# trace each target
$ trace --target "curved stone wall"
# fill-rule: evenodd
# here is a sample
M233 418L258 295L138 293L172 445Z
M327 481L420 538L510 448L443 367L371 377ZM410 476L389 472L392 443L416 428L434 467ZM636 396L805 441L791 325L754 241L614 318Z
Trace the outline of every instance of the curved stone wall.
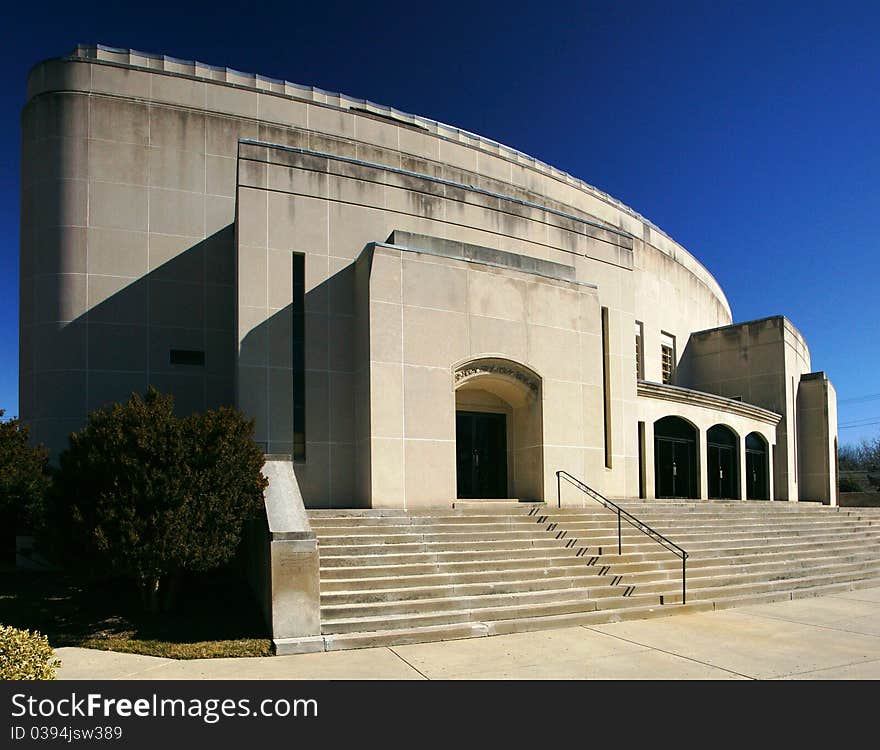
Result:
M79 47L72 56L42 62L31 71L22 119L21 415L32 424L35 437L57 451L90 410L152 384L175 394L181 412L236 402L236 358L243 343L261 353L265 334L285 320L274 300L285 298L290 251L308 253L305 284L309 324L326 333L319 351L312 335L305 351L312 426L323 412L327 429L312 429L312 466L303 469L312 504L346 503L354 480L334 488L330 476L358 477L355 429L345 412L357 401L356 366L345 352L352 349L354 261L368 242L384 242L396 231L475 249L479 257L462 260L493 268L492 252L541 279L540 263L591 294L573 295L541 286L546 308L524 311L546 332L539 360L578 359L577 372L560 368L549 391L578 386L578 426L560 432L559 450L612 495L634 494L637 456L633 326L643 324L644 378L660 381L660 336L676 337L679 356L690 333L731 323L730 306L716 281L698 260L645 218L596 188L522 153L476 135L363 100L187 61L99 47ZM595 325L600 308L607 308L610 459L600 459L603 358ZM290 438L267 429L263 442L284 449ZM236 273L243 252L256 263L253 277ZM255 205L274 220L253 223ZM266 361L266 378L286 368ZM508 288L497 272L492 295ZM570 311L562 297L582 300ZM575 350L559 331L572 331ZM272 236L287 228L279 246ZM241 231L256 233L242 243Z

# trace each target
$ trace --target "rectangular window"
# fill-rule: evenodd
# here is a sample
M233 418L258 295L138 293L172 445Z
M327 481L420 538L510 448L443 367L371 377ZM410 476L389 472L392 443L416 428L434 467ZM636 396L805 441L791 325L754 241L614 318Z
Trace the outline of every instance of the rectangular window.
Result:
M643 346L643 322L635 321L635 348L636 370L636 380L644 380Z
M638 460L639 498L643 500L646 496L645 489L646 468L645 463L646 458L645 443L645 422L640 420L637 424L638 430Z
M205 363L205 355L204 351L196 350L182 350L170 349L170 364L175 365L182 365L203 367Z
M661 334L661 365L662 383L667 384L671 383L672 376L675 366L676 361L675 344L675 337L662 331Z
M794 376L791 376L791 394L792 432L792 440L794 456L794 464L793 481L796 485L799 475L798 450L798 435L797 412L797 405Z
M662 382L665 384L670 384L673 366L673 352L672 348L662 344L661 353L662 358L661 362L662 372Z
M601 307L601 316L602 347L603 359L603 396L604 418L604 441L605 463L606 468L611 469L612 465L611 405L610 342L609 313L608 307Z
M306 456L305 415L305 294L304 254L294 253L292 257L292 335L293 395L293 459L304 460Z

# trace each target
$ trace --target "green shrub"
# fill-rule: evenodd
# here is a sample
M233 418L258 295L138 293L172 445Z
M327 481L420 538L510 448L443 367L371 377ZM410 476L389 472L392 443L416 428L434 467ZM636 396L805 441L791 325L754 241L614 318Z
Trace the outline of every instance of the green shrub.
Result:
M71 435L69 448L61 454L54 484L68 520L68 536L79 537L107 570L132 577L141 588L146 606L154 613L170 605L180 571L207 571L231 560L240 544L243 523L261 511L266 480L262 474L263 452L253 439L253 423L235 409L225 407L184 418L175 417L172 397L150 388L143 398L134 393L128 402L92 412L84 429Z
M863 492L863 487L859 482L851 478L843 477L839 481L839 488L840 492Z
M35 631L23 630L8 626L0 625L0 680L55 680L55 668L62 666L60 660L54 658L54 653L46 637Z
M0 513L18 523L32 526L41 521L44 514L46 492L50 482L48 466L48 450L43 446L30 446L28 428L16 418L3 421L4 410L0 410Z

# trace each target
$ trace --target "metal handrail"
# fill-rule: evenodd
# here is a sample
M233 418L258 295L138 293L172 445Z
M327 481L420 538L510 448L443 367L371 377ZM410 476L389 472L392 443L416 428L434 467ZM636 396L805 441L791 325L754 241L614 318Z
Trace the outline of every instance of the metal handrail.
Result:
M682 604L686 604L686 561L689 554L682 548L637 518L628 511L602 495L564 470L558 470L556 474L557 480L557 492L558 508L561 508L561 482L563 478L592 499L601 504L606 508L611 508L617 511L618 523L618 555L622 554L622 535L621 530L622 520L626 520L629 524L680 557L682 561Z

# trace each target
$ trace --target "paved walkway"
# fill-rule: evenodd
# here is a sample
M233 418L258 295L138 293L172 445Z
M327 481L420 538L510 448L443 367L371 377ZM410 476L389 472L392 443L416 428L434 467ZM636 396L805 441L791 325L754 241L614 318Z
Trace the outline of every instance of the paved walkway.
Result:
M457 641L265 658L214 659L183 661L74 648L57 649L64 663L57 674L60 679L591 679L880 679L880 587L817 598L800 599L713 612Z

